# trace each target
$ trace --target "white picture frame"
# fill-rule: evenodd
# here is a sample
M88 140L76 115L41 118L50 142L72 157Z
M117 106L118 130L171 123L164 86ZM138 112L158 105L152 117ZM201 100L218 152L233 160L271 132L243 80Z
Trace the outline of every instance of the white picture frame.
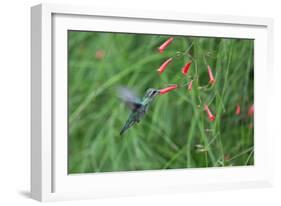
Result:
M47 4L41 4L31 8L31 47L32 51L31 70L31 92L32 96L31 103L32 112L31 117L31 197L40 201L62 200L142 194L199 191L207 191L215 189L230 189L254 187L268 187L273 185L273 163L272 159L273 139L269 123L271 102L270 89L272 85L271 81L273 74L272 58L273 20L268 18L244 17L182 13L168 13L141 11L116 10L105 8L95 8L65 5ZM67 66L66 33L69 29L101 31L164 34L179 35L212 36L246 38L255 38L255 133L255 165L251 167L239 167L196 169L181 169L183 170L125 172L101 174L68 175L66 170L67 160L67 125L66 121L67 107L66 103L67 99ZM165 29L167 24L172 30Z

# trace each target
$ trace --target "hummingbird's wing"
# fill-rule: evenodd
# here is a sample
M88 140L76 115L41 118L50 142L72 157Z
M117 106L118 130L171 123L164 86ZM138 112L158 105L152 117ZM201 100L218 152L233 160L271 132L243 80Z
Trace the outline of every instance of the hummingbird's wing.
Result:
M118 87L118 92L119 96L126 104L132 111L134 111L141 107L142 105L141 100L138 96L134 94L134 92L129 89L125 87L120 87L119 89Z

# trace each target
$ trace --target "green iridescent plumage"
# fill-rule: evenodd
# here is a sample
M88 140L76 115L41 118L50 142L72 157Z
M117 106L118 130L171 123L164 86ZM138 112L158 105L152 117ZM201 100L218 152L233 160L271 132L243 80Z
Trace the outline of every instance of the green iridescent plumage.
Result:
M120 96L132 111L128 119L123 127L120 132L121 136L125 131L131 127L136 123L140 122L141 118L145 115L148 110L148 108L151 103L154 99L159 93L159 90L151 88L147 90L143 98L141 99L140 99L129 90L126 88L120 88L119 92Z

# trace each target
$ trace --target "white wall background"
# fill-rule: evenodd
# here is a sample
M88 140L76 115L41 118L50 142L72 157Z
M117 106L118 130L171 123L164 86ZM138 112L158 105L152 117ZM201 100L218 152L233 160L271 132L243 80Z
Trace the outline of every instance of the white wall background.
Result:
M38 205L39 203L29 198L29 194L30 150L30 43L30 6L47 1L26 0L9 0L1 2L0 11L0 20L1 24L0 39L0 148L0 205ZM247 189L235 191L220 191L170 195L158 195L104 199L51 203L46 204L73 205L81 204L86 205L177 205L236 205L279 205L281 202L281 186L280 182L281 166L281 133L278 129L280 128L281 108L280 94L276 98L275 107L271 109L276 111L272 121L276 131L275 146L275 171L276 187L269 189ZM56 3L66 3L108 7L115 9L122 8L145 10L153 10L186 12L212 14L222 14L248 16L262 16L275 18L275 28L274 32L275 40L274 56L275 62L275 93L281 93L280 53L279 49L281 45L281 17L279 1L269 0L252 1L248 0L233 0L229 1L221 0L214 0L210 1L196 0L191 1L185 0L172 0L168 1L160 0L141 0L137 1L129 0L104 0L100 1L94 0L62 0L54 1L47 2Z

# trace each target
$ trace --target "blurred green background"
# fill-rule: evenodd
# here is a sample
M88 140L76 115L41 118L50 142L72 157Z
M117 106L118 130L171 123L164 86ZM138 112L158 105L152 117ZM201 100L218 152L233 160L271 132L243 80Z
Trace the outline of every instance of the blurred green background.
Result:
M68 38L68 173L83 173L142 170L231 166L254 165L253 116L248 116L248 109L253 103L254 66L253 59L254 40L175 36L173 41L161 55L157 48L171 36L98 32L68 31ZM172 84L182 85L193 79L193 89L189 92L186 87L179 88L164 95L158 96L152 104L149 111L143 119L120 137L119 133L129 115L130 111L118 97L116 90L118 86L125 86L133 90L141 97L148 88L164 88ZM156 71L164 61L173 56L173 60L160 76ZM211 67L216 80L213 86L208 83L209 79L207 65ZM181 69L190 59L192 63L187 76L182 75ZM214 122L210 121L204 109L206 103L216 118ZM235 114L237 104L241 105L241 115Z

